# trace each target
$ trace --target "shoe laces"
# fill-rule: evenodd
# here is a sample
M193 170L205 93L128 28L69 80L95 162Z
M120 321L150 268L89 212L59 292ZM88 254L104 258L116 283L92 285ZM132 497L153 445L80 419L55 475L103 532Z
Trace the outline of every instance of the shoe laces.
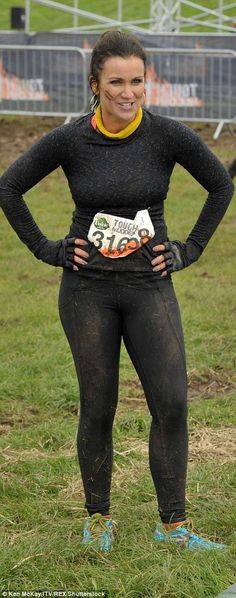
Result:
M186 528L188 529L189 533L193 533L194 528L193 521L191 518L188 518L185 523Z
M108 519L104 519L104 517L99 513L94 513L89 519L88 525L88 529L94 539L98 539L100 536L102 531L107 532L112 532L112 528L111 530L106 524L107 521L112 521ZM113 526L113 521L112 524Z
M187 544L190 538L194 536L193 529L193 523L191 519L187 519L182 523L178 526L171 530L169 530L170 535L178 541L179 538L179 543Z

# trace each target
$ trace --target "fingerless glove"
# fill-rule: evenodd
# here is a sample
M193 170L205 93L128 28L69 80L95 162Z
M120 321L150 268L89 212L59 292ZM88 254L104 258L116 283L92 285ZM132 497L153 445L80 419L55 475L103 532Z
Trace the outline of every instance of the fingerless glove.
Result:
M194 262L198 260L203 250L198 244L191 240L187 240L187 242L181 242L177 240L175 241L169 241L162 243L165 247L165 251L161 252L164 255L166 264L166 271L169 273L183 269L190 265Z
M70 238L66 238L61 240L53 241L46 239L42 240L37 250L33 252L36 258L41 260L46 263L55 266L59 266L71 269L73 269L74 261L74 248L76 247L75 242L75 237Z

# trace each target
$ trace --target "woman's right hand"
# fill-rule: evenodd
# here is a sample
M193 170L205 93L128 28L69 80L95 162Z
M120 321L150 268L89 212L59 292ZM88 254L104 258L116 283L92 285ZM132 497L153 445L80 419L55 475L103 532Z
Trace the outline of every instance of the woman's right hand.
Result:
M85 248L88 243L86 240L77 238L74 241L74 242L76 246L74 249L74 261L73 270L78 271L79 269L77 265L78 264L83 265L87 265L87 261L83 258L87 258L90 256L89 255L86 250L80 247L81 246Z
M66 238L56 241L51 241L44 237L38 248L34 253L35 257L50 265L62 267L77 271L78 271L80 265L86 265L87 263L86 258L90 257L85 248L88 243L86 240L73 237Z

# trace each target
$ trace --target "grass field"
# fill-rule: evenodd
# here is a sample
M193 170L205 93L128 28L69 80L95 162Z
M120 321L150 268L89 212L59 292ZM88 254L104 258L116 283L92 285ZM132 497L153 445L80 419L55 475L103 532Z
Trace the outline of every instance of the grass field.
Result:
M78 392L72 359L57 315L57 294L61 271L38 262L18 240L1 214L0 219L1 256L0 303L0 382L1 414L0 418L1 472L0 500L1 544L0 590L31 591L45 588L84 591L106 589L111 598L214 598L220 590L234 582L236 545L233 533L235 526L235 391L236 387L235 288L236 245L235 230L236 213L233 201L223 222L198 263L173 277L180 302L186 341L189 381L189 402L190 447L187 498L189 514L199 532L230 544L226 553L193 554L171 547L157 547L151 539L157 518L156 498L148 469L148 432L150 420L141 388L124 348L121 355L120 398L114 429L113 514L118 523L118 541L111 556L105 557L83 551L81 547L81 531L85 514L82 488L75 450L75 437L77 424ZM51 238L59 238L67 233L72 207L67 187L61 171L56 171L27 194L27 202L44 232ZM177 167L172 180L166 211L170 237L183 239L189 231L200 209L205 193L181 167ZM0 122L3 144L0 162L2 169L40 134L55 124L49 119L4 119ZM208 130L203 129L215 151L226 164L232 152L233 141L226 130L218 142L212 142Z
M31 16L30 20L31 26L31 31L47 31L50 29L69 27L73 27L73 16L54 9L44 7L36 4L32 0L30 11ZM83 10L100 14L106 17L116 19L118 14L118 0L111 0L108 2L104 0L79 0L79 8ZM122 20L125 21L136 19L148 19L150 11L150 0L141 0L137 3L136 0L123 0L122 5ZM1 0L0 17L0 29L10 29L10 10L12 6L25 6L24 0ZM197 4L215 10L219 5L219 0L197 0ZM181 10L182 17L190 17L198 12L194 7L184 6ZM79 16L79 26L91 25L96 23ZM229 8L226 14L235 18L235 8ZM74 3L73 0L64 0L60 3L73 7ZM230 4L227 0L222 3L226 6ZM195 31L200 28L195 27Z

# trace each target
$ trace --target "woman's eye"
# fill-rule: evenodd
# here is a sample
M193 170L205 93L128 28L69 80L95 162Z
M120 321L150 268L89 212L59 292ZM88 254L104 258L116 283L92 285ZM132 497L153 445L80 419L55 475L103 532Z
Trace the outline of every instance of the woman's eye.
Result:
M140 84L144 81L140 78L135 78L132 82L132 83L138 85L136 84ZM109 82L113 85L121 85L122 83L122 81L118 80L112 80Z

